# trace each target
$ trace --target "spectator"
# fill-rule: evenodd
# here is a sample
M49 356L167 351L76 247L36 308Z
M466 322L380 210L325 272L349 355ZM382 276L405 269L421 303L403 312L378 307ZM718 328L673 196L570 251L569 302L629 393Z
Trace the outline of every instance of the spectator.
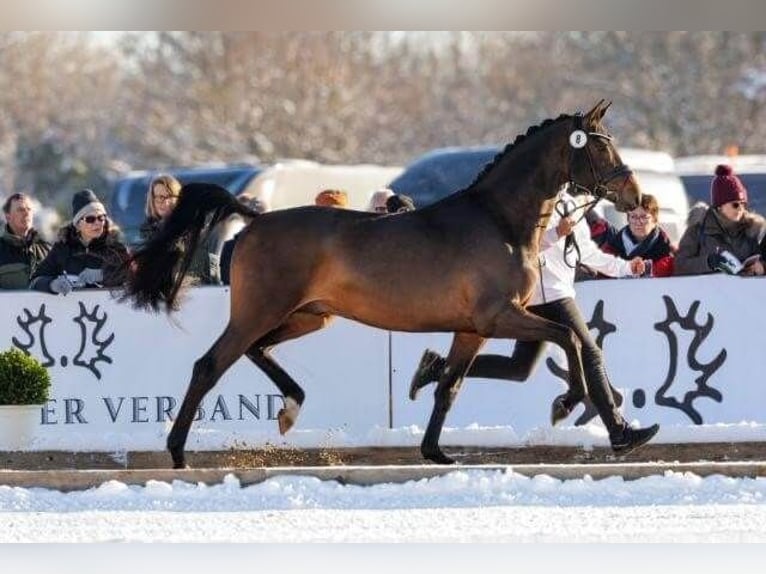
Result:
M385 213L389 213L387 206L387 200L395 194L391 189L383 188L376 191L371 195L367 210L368 212Z
M315 198L315 205L340 208L347 208L349 204L348 196L346 192L341 190L326 189L318 193Z
M29 197L22 193L14 193L6 200L3 206L3 211L6 222L4 229L0 235L0 289L28 289L31 278L37 266L46 256L50 252L51 247L32 226L34 211L32 203Z
M673 275L675 248L666 232L658 226L659 205L655 197L649 194L642 194L641 204L627 214L628 225L617 231L607 220L599 217L591 210L587 218L590 226L592 238L604 252L611 253L627 261L639 256L645 261L647 268L645 275L653 277L665 277Z
M387 198L386 203L386 207L387 213L401 213L415 210L415 206L413 201L409 196L401 194L395 194Z
M143 241L147 240L154 236L165 219L173 210L177 202L182 187L180 182L176 178L171 175L165 174L161 174L154 177L150 182L145 203L145 214L146 218L140 229L140 234Z
M607 375L602 351L593 339L589 329L575 302L574 278L576 261L569 261L566 238L572 234L576 235L581 261L611 276L638 276L644 272L644 261L639 257L626 261L601 251L591 239L587 223L555 210L541 239L541 252L539 256L540 281L534 281L534 288L528 310L537 315L567 326L576 333L582 345L582 359L586 385L584 400L592 402L608 431L613 450L618 453L627 453L649 440L660 428L656 425L639 429L632 428L617 410L624 398L612 386ZM510 357L499 355L477 355L465 377L523 381L527 380L542 356L546 343L539 341L517 341ZM428 384L439 380L446 365L446 360L431 350L426 350L413 377L410 389L410 398L414 399L419 389ZM570 387L570 391L556 398L552 406L552 420L553 424L570 414L579 400ZM574 199L563 191L559 201L573 205Z
M141 240L148 241L156 234L175 208L182 189L182 183L170 174L160 174L151 179L147 192L145 207L146 218L140 229ZM198 246L190 264L189 277L195 282L205 284L220 284L219 254L221 247L217 234L212 230L208 235L206 241Z
M691 208L688 219L688 227L681 238L675 260L675 275L703 274L719 271L742 275L764 275L764 264L760 257L759 243L766 235L766 220L761 216L747 209L748 193L744 185L729 165L718 165L711 186L711 207L701 201Z
M74 194L72 202L72 219L70 224L61 229L59 237L46 257L35 270L30 287L36 290L65 295L76 288L95 287L113 287L121 284L125 265L129 257L128 250L120 240L118 231L109 220L104 206L91 189L84 189Z
M230 267L234 248L241 234L241 230L230 239L224 242L221 250L220 261L220 270L221 282L225 285L230 285ZM248 198L241 195L238 198L240 201L259 213L264 213L269 210L266 203L257 197Z

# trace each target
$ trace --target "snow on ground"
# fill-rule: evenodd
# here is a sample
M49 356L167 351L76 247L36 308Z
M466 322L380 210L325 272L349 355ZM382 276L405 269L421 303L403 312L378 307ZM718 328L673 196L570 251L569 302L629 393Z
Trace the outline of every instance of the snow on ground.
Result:
M597 481L588 479L562 481L546 476L527 478L509 471L459 469L445 476L406 483L359 487L304 477L278 477L244 489L233 475L217 486L150 481L144 488L111 481L91 490L66 494L49 490L0 487L0 541L9 542L310 542L766 542L766 479L734 479L718 476L703 478L690 474L673 473L629 482L617 477Z

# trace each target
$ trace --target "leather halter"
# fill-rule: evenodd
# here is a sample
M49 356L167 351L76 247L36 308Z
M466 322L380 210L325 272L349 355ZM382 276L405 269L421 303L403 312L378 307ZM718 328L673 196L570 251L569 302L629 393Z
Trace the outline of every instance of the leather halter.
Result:
M570 187L582 191L584 191L600 199L605 199L610 192L608 184L618 178L622 178L622 188L626 185L633 172L627 165L620 163L604 173L598 173L591 154L589 150L589 143L586 141L585 145L580 149L570 146L569 176L568 178ZM572 173L573 169L575 153L583 150L585 153L594 183L592 189L575 181ZM578 130L586 133L588 138L593 137L600 138L609 142L613 142L613 137L607 134L597 132L584 132L583 128L583 114L579 112L573 116L574 131ZM619 195L615 190L614 194Z

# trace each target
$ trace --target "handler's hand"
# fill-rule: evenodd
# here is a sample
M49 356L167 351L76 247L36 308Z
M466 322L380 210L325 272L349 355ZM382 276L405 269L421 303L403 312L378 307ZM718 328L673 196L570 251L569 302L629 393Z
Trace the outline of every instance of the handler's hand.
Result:
M556 228L557 233L559 238L568 236L574 230L575 223L571 217L562 217L559 222Z
M630 266L632 275L637 276L642 276L646 269L645 261L640 257L636 257L630 260Z

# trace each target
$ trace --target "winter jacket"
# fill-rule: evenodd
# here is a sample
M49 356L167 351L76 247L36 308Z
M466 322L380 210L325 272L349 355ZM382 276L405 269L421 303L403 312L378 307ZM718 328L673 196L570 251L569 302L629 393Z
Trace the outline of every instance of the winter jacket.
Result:
M731 221L721 215L713 208L704 203L697 203L690 211L686 229L679 243L679 248L675 258L675 275L705 274L715 272L708 267L708 256L720 250L727 250L742 261L753 255L760 253L759 243L766 233L766 220L757 213L747 212L741 221Z
M50 285L51 281L62 274L75 276L87 268L104 270L103 287L118 287L122 282L124 271L124 265L130 256L125 245L120 241L117 233L113 231L108 231L100 237L93 240L86 246L81 242L75 228L71 225L67 225L60 233L59 240L55 243L46 258L39 264L34 273L30 288L45 292L51 292Z
M23 238L16 235L6 225L4 230L0 235L0 289L28 289L32 275L40 262L44 259L51 249L51 245L46 241L33 229Z
M221 284L219 257L217 245L217 236L214 231L205 243L200 243L197 248L191 261L187 275L194 281L201 284ZM163 220L150 217L146 219L140 228L140 234L142 241L146 242L155 236L159 232Z
M540 256L540 279L537 283L529 305L536 305L556 301L567 297L575 298L574 284L576 261L576 253L572 251L565 255L565 237L559 237L556 229L561 219L558 210L554 210L541 239ZM629 262L600 250L590 236L590 229L585 219L580 219L575 226L573 232L579 251L579 262L610 277L623 277L632 276ZM563 191L559 198L564 201L573 201L572 197Z
M676 249L665 231L657 225L641 242L634 236L628 224L618 231L604 219L600 218L596 221L592 222L590 228L592 237L602 250L627 260L637 257L652 261L651 277L665 277L672 276L674 271L674 256Z

